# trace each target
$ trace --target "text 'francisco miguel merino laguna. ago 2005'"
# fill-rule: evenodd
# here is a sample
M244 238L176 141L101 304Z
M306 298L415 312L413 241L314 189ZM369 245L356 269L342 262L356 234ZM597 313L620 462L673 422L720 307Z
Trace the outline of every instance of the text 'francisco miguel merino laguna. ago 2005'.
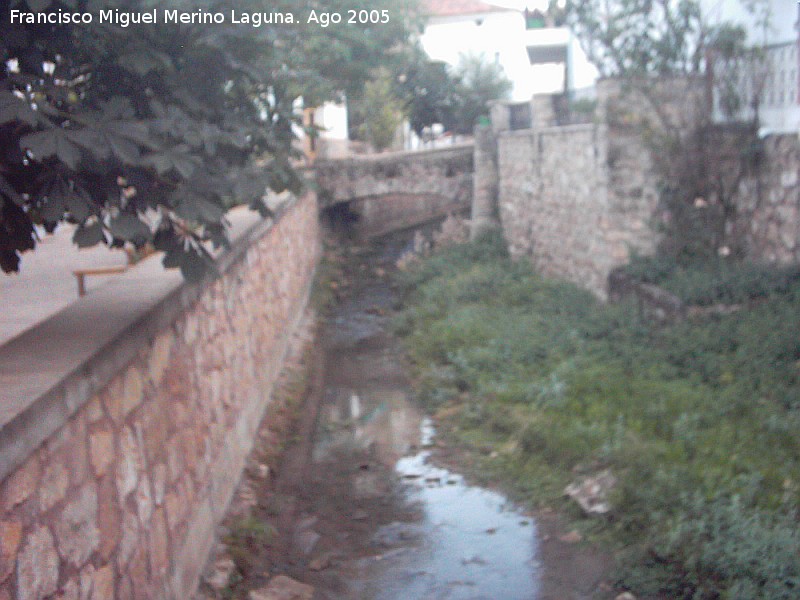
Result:
M10 13L10 22L24 24L86 24L99 23L117 25L123 27L138 24L242 24L258 27L269 24L293 24L299 22L292 12L244 12L233 9L228 12L209 12L201 9L185 11L166 9L135 12L116 9L101 10L96 13L88 12L72 12L61 9L45 12L29 12L13 9ZM309 18L309 23L314 21Z

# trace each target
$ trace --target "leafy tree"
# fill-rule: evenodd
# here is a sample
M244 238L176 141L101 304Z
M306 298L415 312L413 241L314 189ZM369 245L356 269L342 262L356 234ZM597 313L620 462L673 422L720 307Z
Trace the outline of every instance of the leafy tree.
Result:
M430 60L421 47L417 46L413 49L398 79L398 93L403 100L411 128L420 136L425 128L437 123L453 122L455 109L458 102L458 83L452 76L446 63Z
M348 8L384 8L372 0L358 3L277 0L268 6L257 0L236 2L239 12L291 12L300 23L294 25L176 24L111 25L98 23L97 10L118 8L127 12L168 9L230 13L232 5L216 0L107 0L0 0L0 14L9 15L12 8L35 12L63 10L95 13L92 25L1 23L0 58L6 66L0 74L0 266L6 273L19 269L20 254L38 243L34 225L40 224L50 231L63 220L78 224L74 239L79 246L131 244L138 247L148 243L165 252L164 265L179 266L187 277L198 277L210 264L206 241L217 247L227 244L224 214L229 205L246 203L266 215L268 210L262 199L266 189L299 191L303 183L296 169L293 127L300 122L293 106L301 96L314 103L339 94L344 87L362 85L372 67L408 37L403 12L392 10L390 23L322 27L304 22L308 10L346 12Z
M402 106L396 95L391 74L385 70L379 70L373 80L365 84L363 100L363 108L366 114L366 118L363 124L364 137L368 140L375 150L380 151L389 148L394 140L396 132L403 121Z
M659 158L653 162L661 178L662 199L673 215L665 246L681 260L687 261L714 256L728 244L727 226L736 216L735 194L742 179L758 166L757 122L745 123L735 127L721 127L714 119L714 94L723 113L732 118L740 108L743 71L756 72L757 54L746 48L744 28L730 23L708 24L697 0L573 0L566 5L569 23L577 33L589 57L604 75L622 79L624 91L630 92L628 109L639 114L639 127L654 156ZM692 206L712 204L705 216L709 217L701 227ZM749 0L748 7L759 14L759 19L769 17L762 9L767 0ZM679 88L685 91L677 107L675 93Z
M490 61L482 54L467 54L461 56L454 75L457 82L455 104L450 120L444 123L446 129L462 134L471 134L475 125L480 117L488 115L490 101L507 98L512 88L512 83L506 76L500 66Z

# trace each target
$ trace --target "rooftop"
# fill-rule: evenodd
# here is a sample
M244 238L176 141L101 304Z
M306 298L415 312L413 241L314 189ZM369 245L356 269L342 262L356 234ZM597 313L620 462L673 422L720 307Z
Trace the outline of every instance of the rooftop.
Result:
M497 6L483 2L479 0L424 0L423 5L425 13L430 16L453 16L472 15L504 11L510 11L514 9Z

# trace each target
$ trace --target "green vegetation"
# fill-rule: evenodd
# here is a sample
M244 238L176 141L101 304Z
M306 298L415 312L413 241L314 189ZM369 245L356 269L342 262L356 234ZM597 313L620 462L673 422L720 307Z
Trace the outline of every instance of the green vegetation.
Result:
M399 276L406 305L396 320L397 331L405 338L420 401L440 414L445 432L475 452L482 475L504 481L523 501L552 506L561 501L564 487L578 476L609 468L620 479L611 496L612 511L607 518L580 521L586 530L613 540L621 552L620 584L641 593L660 593L672 598L795 598L800 592L800 530L797 525L800 488L800 283L795 280L766 294L758 305L735 313L660 328L641 321L633 305L601 305L588 293L568 284L539 277L525 262L512 262L505 256L501 240L486 238L474 244L455 246L417 264Z
M188 278L201 277L212 264L206 242L218 247L228 244L224 212L233 205L246 204L266 216L270 212L263 200L266 190L298 192L303 186L303 174L297 170L296 129L302 124L298 108L358 94L375 70L407 44L413 3L394 2L390 22L322 27L306 20L311 11L347 14L350 8L370 14L386 9L372 0L355 4L349 0L280 0L267 4L257 1L189 0L0 0L0 152L0 269L5 272L18 271L22 253L33 249L38 242L35 225L51 231L62 221L78 225L73 238L78 246L152 246L164 252L164 266L179 267ZM160 15L158 22L135 24L101 22L101 10L107 15ZM263 15L267 8L277 21L254 26L232 23L231 13ZM92 24L74 24L56 17L85 13ZM189 22L166 22L164 10L187 16ZM4 17L16 9L30 18L10 22ZM226 22L213 24L204 19L215 15ZM36 23L43 13L49 13L49 24Z
M658 285L679 297L687 304L705 306L716 304L737 304L760 300L776 294L788 294L800 281L800 269L797 265L779 266L742 263L722 258L706 260L699 264L682 265L672 258L663 254L655 257L635 257L626 268L626 272L641 281Z
M375 79L365 84L364 91L363 108L366 114L365 120L362 126L364 136L376 151L382 151L391 147L395 139L395 135L402 123L402 107L400 102L396 97L390 73L386 69L381 69L376 72Z

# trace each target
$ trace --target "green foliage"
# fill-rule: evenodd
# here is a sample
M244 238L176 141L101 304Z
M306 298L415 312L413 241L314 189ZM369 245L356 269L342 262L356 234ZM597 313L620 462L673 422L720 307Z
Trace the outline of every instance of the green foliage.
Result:
M500 66L488 60L485 55L468 54L461 56L454 73L457 82L455 106L449 120L443 123L446 129L463 134L472 134L475 125L481 117L489 114L489 102L507 98L511 91L512 84Z
M453 77L446 63L430 60L421 47L415 47L408 58L399 78L398 92L404 103L411 128L420 136L425 128L438 123L442 124L452 122L458 101L458 83Z
M387 70L379 70L373 80L366 83L364 89L363 106L366 116L362 126L364 138L369 141L373 148L379 152L390 147L402 122L401 104L395 93L394 84Z
M793 265L784 266L743 262L717 257L684 264L672 257L661 254L649 257L635 256L624 270L638 280L658 285L671 292L690 305L739 304L766 298L770 296L789 293L800 280L800 267Z
M101 5L91 0L39 1L0 0L0 14L9 15L12 8L37 12L67 9L95 14L92 25L0 23L0 266L6 273L19 269L20 254L36 246L35 223L51 231L64 220L78 225L75 240L81 247L101 243L113 246L150 244L165 252L164 265L179 266L188 278L200 277L211 264L209 248L227 245L224 214L231 205L246 204L266 216L269 211L263 199L267 190L299 192L304 182L295 168L294 129L301 121L294 108L301 97L309 104L340 97L343 91L361 87L374 68L406 41L410 4L402 2L393 7L390 22L325 28L304 22L307 11L385 8L371 0L354 5L346 0L330 2L280 0L269 5L269 12L292 13L300 23L261 26L153 23L123 27L99 22L99 8L137 12L172 9L191 12L263 12L267 7L255 0L241 2L168 0L111 0Z
M694 0L668 0L660 2L645 0L614 0L610 2L603 0L570 0L567 5L568 22L578 34L589 57L603 75L640 76L646 74L668 75L695 73L701 69L706 31L702 17L700 3Z
M610 467L620 481L612 494L612 518L595 524L628 548L621 583L638 592L685 598L790 598L798 589L797 551L800 535L795 518L800 507L800 368L800 280L780 279L751 309L698 321L653 328L640 320L635 305L599 305L591 295L570 285L541 278L525 264L509 261L499 238L488 238L480 243L454 247L423 261L400 276L405 307L395 323L404 337L422 401L450 416L449 434L480 451L483 473L504 479L521 497L553 506L576 473ZM661 277L670 270L656 262L652 272ZM750 282L741 290L763 289Z
M623 82L622 90L632 100L626 108L634 111L643 140L650 151L660 184L660 201L671 217L662 225L669 251L682 260L708 260L721 248L733 246L728 233L737 213L736 195L744 177L753 174L758 145L758 107L768 73L760 52L747 47L745 27L727 22L711 25L705 17L699 0L572 0L567 3L568 20L591 60L604 76L615 76ZM768 0L754 0L746 3L748 10L766 27L770 17ZM746 86L753 114L747 123L733 124L743 106L743 90ZM722 126L715 122L714 106L718 107L730 122ZM684 86L685 92L680 99L675 93L675 85ZM705 210L695 210L699 203Z

